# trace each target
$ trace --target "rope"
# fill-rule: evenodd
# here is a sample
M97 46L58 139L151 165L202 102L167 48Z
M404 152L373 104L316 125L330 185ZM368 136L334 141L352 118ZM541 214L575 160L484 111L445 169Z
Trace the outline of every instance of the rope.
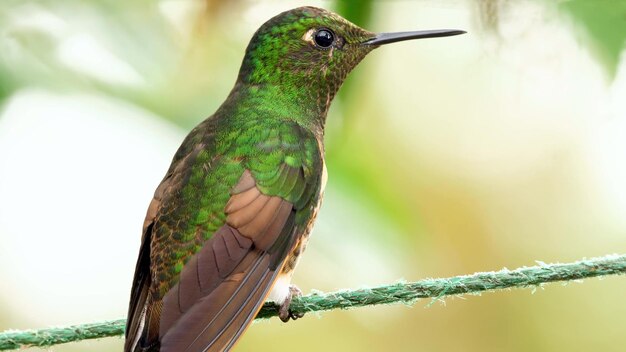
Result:
M482 292L512 288L536 287L546 283L558 281L571 281L594 277L622 274L626 274L626 255L615 255L586 259L571 263L561 264L546 264L539 261L537 266L519 268L514 270L505 269L495 272L485 272L448 278L428 279L415 282L402 282L377 287L338 291L329 293L315 292L309 295L294 299L290 307L294 313L305 313L341 309L346 309L371 305L399 303L410 304L421 298L431 298L435 301L447 296L470 294L478 294ZM48 346L82 340L123 335L126 319L37 330L11 330L0 333L0 350L7 350L38 346ZM269 318L277 315L278 307L272 303L266 303L258 313L257 319Z

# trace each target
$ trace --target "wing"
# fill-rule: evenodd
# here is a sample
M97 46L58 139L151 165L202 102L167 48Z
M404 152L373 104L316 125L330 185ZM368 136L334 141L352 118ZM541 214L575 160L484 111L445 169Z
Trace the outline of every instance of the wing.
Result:
M166 279L159 284L147 282L148 290L133 290L133 298L140 302L143 294L145 304L136 303L132 313L140 319L129 320L129 340L134 336L141 336L139 346L160 346L160 351L221 351L230 348L253 319L263 303L288 254L297 242L305 227L319 196L321 165L321 152L315 138L297 125L282 124L268 130L257 130L252 126L246 130L255 146L248 149L238 148L236 143L231 144L229 153L202 156L205 146L194 157L193 167L186 167L181 172L188 183L165 180L170 191L160 198L153 225L147 225L148 234L144 236L143 247L150 251L151 277ZM217 204L217 210L212 210L211 206L192 211L183 204L172 206L185 197L188 202L202 204L206 198L197 194L204 194ZM172 280L166 280L167 260L176 257L184 262ZM188 252L177 250L164 254L162 247L173 243L179 249L192 248ZM194 188L194 192L184 190L197 179L202 186ZM204 168L204 177L195 177L197 167ZM218 191L226 186L225 197ZM177 263L170 260L171 267L177 268ZM205 157L207 162L196 162ZM221 144L216 143L214 148L219 149ZM131 334L136 329L140 334Z

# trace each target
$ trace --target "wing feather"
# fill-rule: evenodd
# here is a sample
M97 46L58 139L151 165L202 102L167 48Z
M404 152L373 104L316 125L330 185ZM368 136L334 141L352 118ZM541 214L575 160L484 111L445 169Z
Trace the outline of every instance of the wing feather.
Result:
M299 241L319 194L319 179L321 168L321 151L313 135L294 124L282 124L269 131L262 129L255 132L254 136L265 136L252 154L224 156L214 149L223 147L213 141L216 120L207 120L205 133L202 128L194 129L178 151L166 178L155 192L155 198L149 207L129 311L126 351L221 351L230 349L253 319L265 300L289 253ZM236 148L236 153L247 152L246 148ZM226 179L210 175L227 175Z
M270 290L273 282L278 274L288 248L296 243L295 228L288 219L296 216L292 204L277 196L262 195L255 187L232 196L229 201L231 212L226 211L226 223L205 244L201 250L190 259L181 272L179 282L165 295L160 327L161 351L199 351L206 347L208 351L220 351L235 340L254 317ZM238 183L244 183L253 176L245 172ZM260 193L252 202L249 195L254 188Z

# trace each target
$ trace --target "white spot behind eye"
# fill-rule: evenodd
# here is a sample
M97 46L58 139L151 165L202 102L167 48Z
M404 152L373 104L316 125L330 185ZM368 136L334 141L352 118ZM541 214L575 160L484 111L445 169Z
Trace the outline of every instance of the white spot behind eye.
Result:
M302 40L312 45L316 45L315 44L313 37L316 30L315 28L311 28L303 35Z

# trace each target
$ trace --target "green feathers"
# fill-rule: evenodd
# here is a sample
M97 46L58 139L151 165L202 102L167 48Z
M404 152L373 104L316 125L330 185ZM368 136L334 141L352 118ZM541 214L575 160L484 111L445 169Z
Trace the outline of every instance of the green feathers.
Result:
M294 204L296 212L296 225L304 226L303 222L309 218L318 199L319 181L322 165L322 152L314 134L294 122L255 118L248 108L244 108L246 115L232 115L227 118L220 118L220 110L212 119L221 123L210 124L215 130L199 143L208 146L180 160L186 170L180 181L184 184L178 193L168 194L169 200L166 204L172 204L172 209L164 209L160 221L169 225L160 227L155 237L171 233L168 249L169 253L158 253L156 261L158 272L163 271L165 280L160 285L159 296L165 294L176 282L176 277L187 260L201 248L202 243L211 237L214 232L225 223L224 209L234 186L246 169L250 171L262 193L271 196L278 196ZM180 149L194 150L184 143ZM195 142L195 137L187 140Z
M339 16L317 8L304 7L287 12L267 22L256 32L247 49L237 81L229 96L216 113L194 129L182 144L163 183L169 187L165 194L157 221L159 225L153 234L155 242L169 244L154 249L152 265L159 282L158 297L162 297L177 281L177 276L183 266L226 221L224 210L233 188L245 170L250 170L260 191L269 196L278 196L293 204L296 214L296 226L304 227L312 215L320 195L323 152L322 143L324 124L329 105L345 77L373 47L361 44L375 35L359 28ZM328 48L320 47L313 36L322 29L332 29L334 41Z

